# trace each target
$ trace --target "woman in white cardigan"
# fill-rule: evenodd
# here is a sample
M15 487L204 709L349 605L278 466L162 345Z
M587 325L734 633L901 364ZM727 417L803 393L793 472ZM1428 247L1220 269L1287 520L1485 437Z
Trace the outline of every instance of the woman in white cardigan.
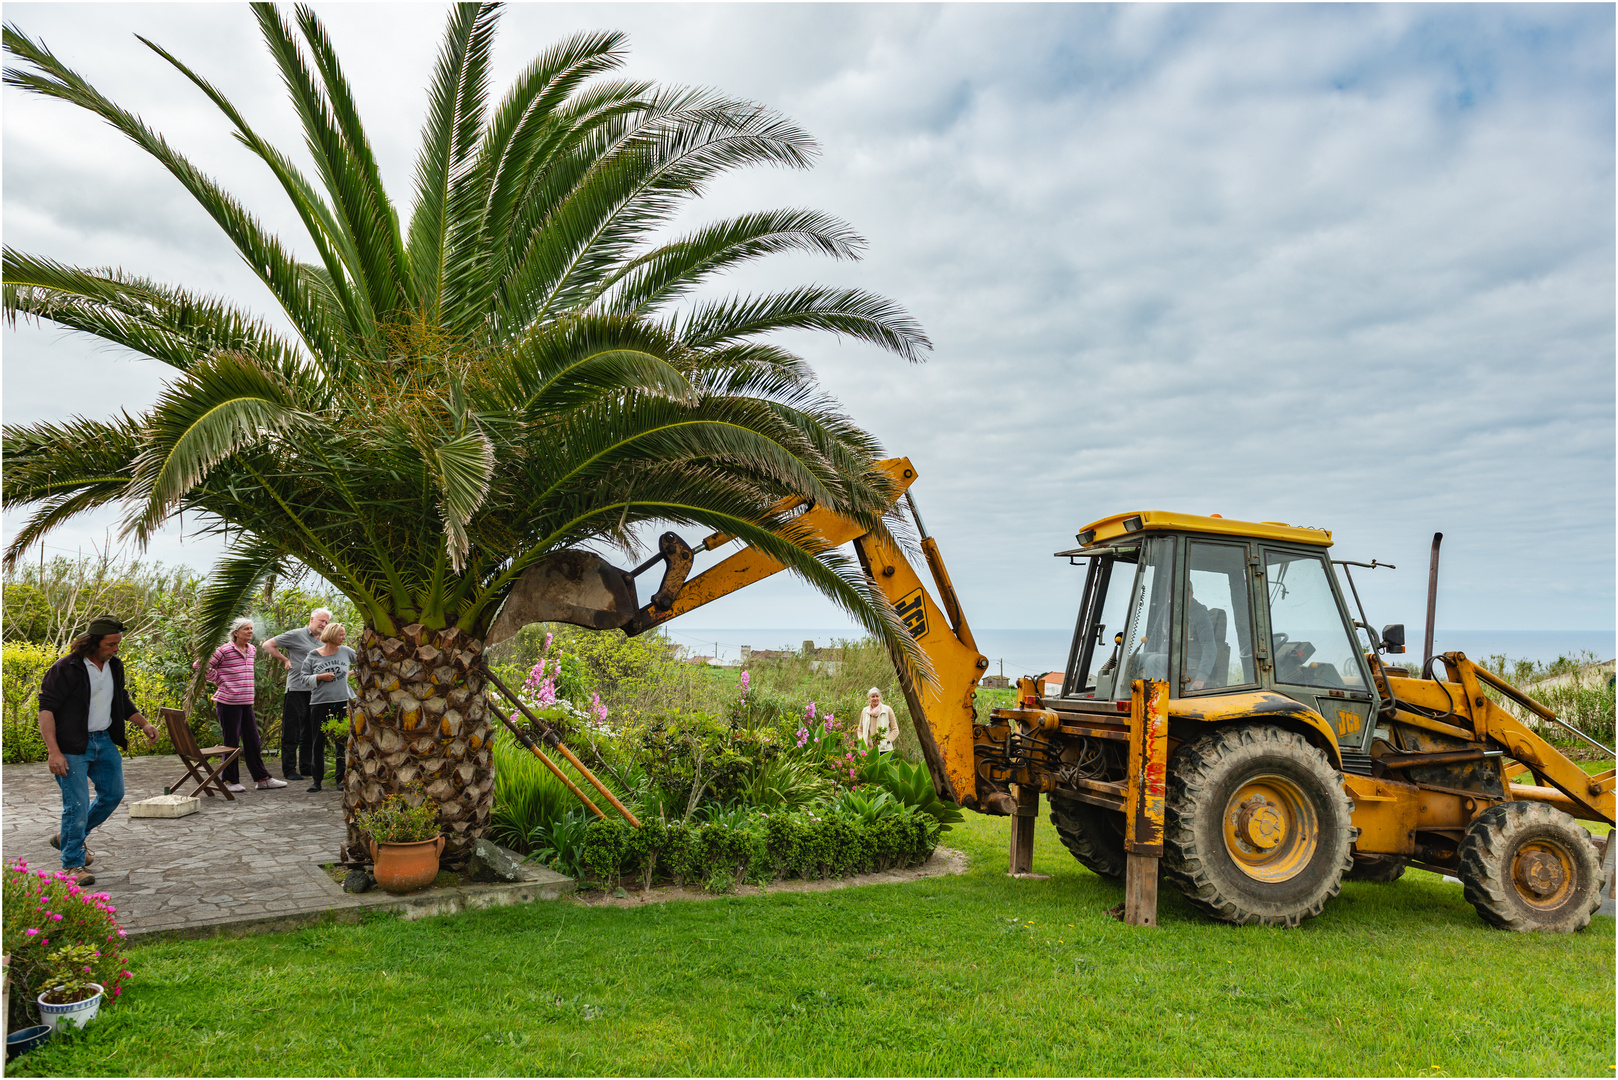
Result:
M882 702L880 689L873 687L868 692L868 704L860 712L859 737L863 745L868 746L876 738L879 751L888 752L893 751L898 728L893 709Z

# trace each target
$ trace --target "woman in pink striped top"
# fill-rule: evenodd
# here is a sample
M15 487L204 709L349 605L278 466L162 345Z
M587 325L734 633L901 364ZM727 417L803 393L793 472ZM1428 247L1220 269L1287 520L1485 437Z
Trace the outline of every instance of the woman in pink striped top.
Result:
M239 618L232 626L228 640L213 653L207 664L206 678L218 688L213 696L224 744L233 747L242 745L249 770L259 789L286 787L285 782L272 777L262 762L259 736L253 710L255 696L254 667L257 649L251 642L254 627L250 618ZM238 763L234 761L224 770L223 778L231 791L246 791L239 781Z

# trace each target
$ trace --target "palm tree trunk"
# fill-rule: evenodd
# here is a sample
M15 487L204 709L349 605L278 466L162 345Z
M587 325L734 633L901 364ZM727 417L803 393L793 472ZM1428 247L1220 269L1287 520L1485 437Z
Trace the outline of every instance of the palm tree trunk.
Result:
M358 694L353 715L354 734L344 790L345 817L348 824L348 857L369 860L365 839L354 823L355 813L379 807L388 794L400 794L415 806L425 797L437 801L446 842L442 860L449 865L465 863L474 842L486 832L493 800L494 771L484 677L478 673L484 643L457 628L435 631L413 623L395 637L383 637L368 626L362 636L357 660Z

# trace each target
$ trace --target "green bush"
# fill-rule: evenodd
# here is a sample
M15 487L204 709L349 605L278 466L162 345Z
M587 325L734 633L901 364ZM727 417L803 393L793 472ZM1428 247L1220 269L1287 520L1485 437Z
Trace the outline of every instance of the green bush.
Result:
M0 755L5 763L45 761L46 751L38 730L38 694L44 673L60 654L45 645L7 641L4 646L0 661L3 666L3 678L0 682L0 699L3 703L3 728L0 732Z
M546 824L536 826L526 839L532 852L531 859L575 879L585 877L588 870L586 859L588 852L587 842L590 828L598 821L585 807L575 807Z
M669 805L687 821L705 800L731 804L753 785L755 768L780 753L779 741L771 730L751 730L734 726L707 713L674 713L656 717L639 733L640 763L649 786L668 798L658 800L661 805Z
M848 794L821 813L810 811L767 813L752 810L739 817L727 811L704 823L646 821L639 830L620 820L596 820L587 827L580 862L588 879L609 887L632 875L644 889L659 881L698 885L723 891L742 881L834 877L911 866L927 860L936 845L940 827L931 817L906 807L884 791L871 800Z
M1561 656L1546 665L1526 660L1509 660L1503 655L1492 655L1479 663L1554 712L1559 718L1598 742L1611 745L1615 735L1615 714L1618 710L1618 701L1611 675L1598 664L1596 656L1586 651L1574 657ZM1587 749L1589 745L1562 727L1525 714L1516 705L1507 705L1553 744ZM1486 688L1484 694L1503 704L1502 696ZM1560 685L1543 685L1549 679L1560 679ZM1435 667L1442 676L1442 664Z
M768 760L751 765L747 779L740 789L740 796L748 805L771 810L802 808L829 797L834 791L834 784L824 776L816 763L784 755L779 755Z

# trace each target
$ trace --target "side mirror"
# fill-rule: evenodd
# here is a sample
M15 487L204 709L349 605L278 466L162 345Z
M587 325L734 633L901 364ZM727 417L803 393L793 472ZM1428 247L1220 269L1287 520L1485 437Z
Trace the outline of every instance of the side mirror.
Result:
M1401 654L1405 652L1405 629L1403 624L1388 624L1382 630L1382 639L1386 652L1393 654Z

